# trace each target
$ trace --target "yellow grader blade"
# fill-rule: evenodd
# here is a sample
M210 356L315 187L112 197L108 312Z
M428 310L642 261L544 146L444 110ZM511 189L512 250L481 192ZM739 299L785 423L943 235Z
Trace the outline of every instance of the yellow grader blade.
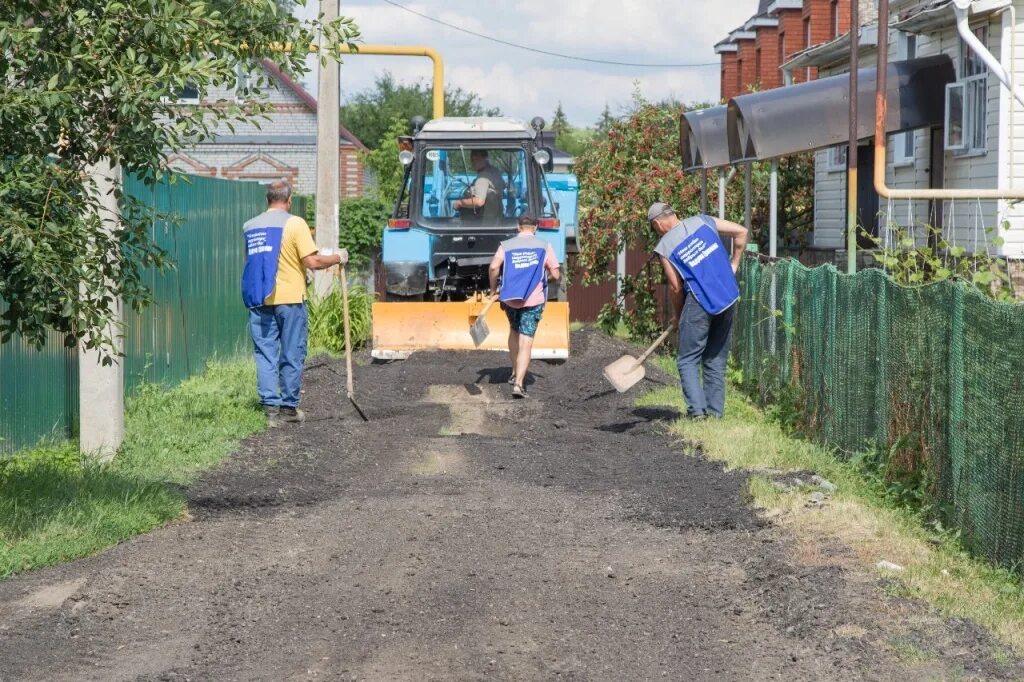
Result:
M377 302L373 304L373 342L372 357L379 359L404 359L413 351L436 350L476 350L470 328L485 305L484 301L470 300L463 302ZM566 359L569 353L569 308L567 302L547 302L536 334L532 354L534 359ZM506 351L509 327L505 314L498 305L493 305L485 318L490 333L478 349Z

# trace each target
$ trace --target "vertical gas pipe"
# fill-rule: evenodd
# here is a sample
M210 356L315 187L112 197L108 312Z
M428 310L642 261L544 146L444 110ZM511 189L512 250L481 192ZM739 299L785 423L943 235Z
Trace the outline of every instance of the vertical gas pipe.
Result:
M859 35L859 0L850 0L850 69L848 170L847 174L848 188L847 211L847 272L852 275L856 272L857 258L857 247L858 161L857 148L859 139L857 122L858 112L858 101Z
M879 18L877 34L877 67L875 101L875 133L874 138L875 168L874 179L876 188L879 184L879 176L882 175L878 172L879 158L884 163L886 151L885 123L887 116L887 100L886 96L887 86L888 54L888 34L889 0L879 0L878 14ZM884 174L881 178L881 184L884 185Z

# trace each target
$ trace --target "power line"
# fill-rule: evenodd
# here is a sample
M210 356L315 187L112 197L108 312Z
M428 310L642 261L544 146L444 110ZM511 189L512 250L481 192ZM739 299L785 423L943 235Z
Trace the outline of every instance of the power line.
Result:
M695 63L661 63L657 64L624 62L591 58L565 54L517 44L488 35L476 32L419 12L392 0L380 0L385 3L427 20L470 35L503 45L527 51L565 59L598 64L647 68L699 68L715 66L720 66L719 62Z

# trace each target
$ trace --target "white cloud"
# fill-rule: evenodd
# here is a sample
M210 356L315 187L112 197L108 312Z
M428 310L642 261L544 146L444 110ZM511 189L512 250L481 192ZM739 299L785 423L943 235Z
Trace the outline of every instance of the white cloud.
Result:
M650 56L649 62L674 63L696 61L715 61L715 54L708 48L756 11L757 0L726 1L718 0L689 0L669 3L662 0L561 0L556 3L520 0L517 9L528 20L527 35L532 40L541 39L544 44L586 51L588 56L598 56L605 59L620 60L623 53Z
M477 92L485 105L498 106L507 114L527 118L539 114L549 119L559 100L572 123L583 126L595 122L607 102L614 112L629 102L636 80L646 98L656 100L671 97L684 101L717 99L719 73L716 67L681 69L625 67L571 61L504 46L435 23L378 0L343 1L341 12L356 19L366 43L428 45L439 50L445 59L447 85ZM756 10L757 0L684 0L670 3L661 0L515 0L397 0L407 7L458 26L518 44L590 58L641 63L718 63L712 46ZM431 79L430 60L393 57L356 56L347 58L342 70L342 95L372 86L374 77L388 69L403 83ZM316 81L315 73L306 80Z

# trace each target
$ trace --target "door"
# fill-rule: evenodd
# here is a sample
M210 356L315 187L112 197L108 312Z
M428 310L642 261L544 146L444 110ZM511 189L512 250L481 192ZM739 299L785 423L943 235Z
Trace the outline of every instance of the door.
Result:
M878 227L879 215L879 197L875 190L873 181L874 161L874 145L858 145L857 156L858 177L857 186L858 203L857 207L858 243L858 248L874 248L874 243L863 232L876 237L879 233Z

